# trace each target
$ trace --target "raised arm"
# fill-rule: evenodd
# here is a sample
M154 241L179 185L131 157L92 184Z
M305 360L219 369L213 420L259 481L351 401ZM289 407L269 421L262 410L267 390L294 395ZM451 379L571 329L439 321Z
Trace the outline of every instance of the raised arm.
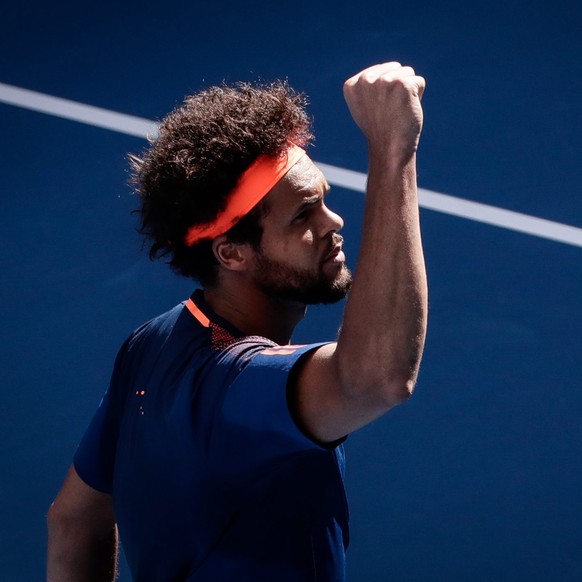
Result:
M111 496L94 490L83 482L72 467L69 472L61 490L49 510L48 519L48 529L47 582L110 582L116 579L117 555L117 536Z
M352 116L367 140L369 157L368 181L361 250L352 289L347 302L342 328L337 343L318 349L304 365L297 380L296 401L299 417L309 433L321 441L330 442L370 422L409 397L415 385L425 338L427 315L427 289L419 223L416 177L416 153L423 120L420 100L426 83L411 69L394 62L369 67L345 82L344 95Z

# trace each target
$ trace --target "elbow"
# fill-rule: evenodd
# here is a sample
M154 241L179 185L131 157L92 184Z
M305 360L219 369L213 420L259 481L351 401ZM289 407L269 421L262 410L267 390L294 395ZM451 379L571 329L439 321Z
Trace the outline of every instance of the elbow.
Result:
M387 411L394 407L407 402L413 394L416 383L416 377L410 374L370 374L359 376L359 381L352 381L346 389L346 394L352 401L367 401L373 404L374 408Z
M427 327L427 295L425 281L423 276L413 281L406 279L401 282L395 280L393 289L382 289L373 292L371 296L385 300L386 309L376 315L366 314L362 317L357 308L353 309L359 317L354 317L346 310L345 324L340 332L336 352L340 377L346 394L358 400L368 400L372 405L385 410L408 401L413 394L422 357ZM365 310L365 301L360 297L362 310Z
M376 391L379 397L385 404L388 409L404 403L408 401L413 394L417 379L409 374L405 375L386 377L376 385Z
M414 392L417 381L422 355L422 348L415 348L404 353L399 356L386 361L384 366L380 365L375 367L377 371L374 380L376 385L376 389L387 404L394 406L404 403L410 399Z
M397 404L402 404L409 400L413 394L416 383L416 378L409 377L405 380L396 383L389 391L390 397L394 398Z
M354 360L354 358L338 359L338 376L345 396L349 399L356 401L373 403L374 407L387 410L408 401L414 392L421 358L420 349L396 356L392 350L387 358L385 352L378 353L371 350L366 357Z

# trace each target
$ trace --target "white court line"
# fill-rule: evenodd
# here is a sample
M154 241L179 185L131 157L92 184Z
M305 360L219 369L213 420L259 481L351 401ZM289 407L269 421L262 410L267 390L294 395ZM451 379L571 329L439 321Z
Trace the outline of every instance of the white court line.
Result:
M483 223L492 225L575 246L582 247L582 228L575 227L509 210L419 188L419 203L421 207ZM366 174L344 169L321 163L316 163L331 184L360 192L365 192L366 182Z
M12 105L103 128L139 137L144 137L153 134L157 131L157 125L152 121L139 117L123 114L65 99L0 83L0 101Z
M420 205L424 208L515 231L575 246L582 247L582 228L575 227L469 200L435 192L420 188L419 193ZM0 83L0 102L60 117L138 137L156 136L157 124L151 120L111 111L101 108L5 84ZM330 184L364 193L366 188L366 174L321 163L316 163L326 175Z

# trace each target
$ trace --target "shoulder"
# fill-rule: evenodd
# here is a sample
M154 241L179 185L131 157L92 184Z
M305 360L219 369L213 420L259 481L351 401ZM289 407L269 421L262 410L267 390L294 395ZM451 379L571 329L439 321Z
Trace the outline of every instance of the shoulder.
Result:
M184 303L180 303L169 310L147 321L132 332L128 337L124 343L129 348L149 338L156 337L164 337L168 335L172 332L184 310Z
M236 361L240 367L245 369L245 376L257 379L273 375L283 378L290 375L294 371L298 364L304 360L307 355L312 353L325 344L321 343L294 345L286 345L282 346L264 338L256 337L247 337L233 343L225 350L223 355L224 361Z

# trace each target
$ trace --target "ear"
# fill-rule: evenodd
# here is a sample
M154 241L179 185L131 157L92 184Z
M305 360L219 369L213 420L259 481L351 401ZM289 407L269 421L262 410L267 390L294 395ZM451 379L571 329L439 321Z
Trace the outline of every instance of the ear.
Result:
M225 235L221 235L212 242L212 249L215 256L221 265L227 269L235 271L243 271L247 269L249 262L249 252L248 245L230 242Z

